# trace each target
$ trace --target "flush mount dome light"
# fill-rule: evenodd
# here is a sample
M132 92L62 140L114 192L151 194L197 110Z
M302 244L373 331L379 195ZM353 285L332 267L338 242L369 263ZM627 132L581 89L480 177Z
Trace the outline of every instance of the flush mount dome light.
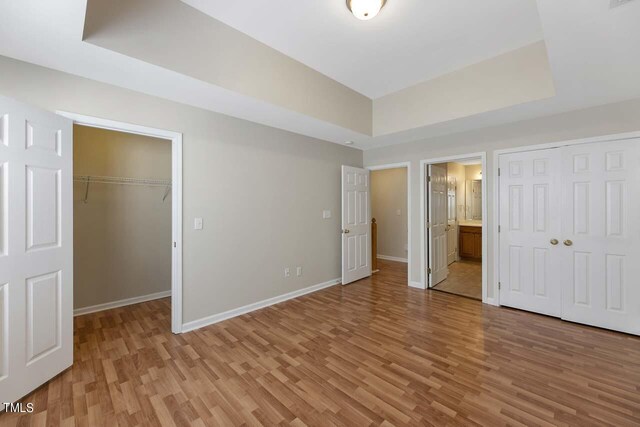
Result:
M352 13L355 17L361 20L369 20L375 17L386 3L386 0L346 0L347 7Z

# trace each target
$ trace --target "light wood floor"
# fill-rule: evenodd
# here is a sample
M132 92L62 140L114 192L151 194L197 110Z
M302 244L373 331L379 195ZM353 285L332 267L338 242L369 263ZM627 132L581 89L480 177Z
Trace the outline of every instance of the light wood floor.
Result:
M337 286L177 337L170 333L169 300L160 300L75 318L75 362L73 367L23 400L35 403L35 415L0 414L0 426L52 425L122 425L342 425L353 426L376 425L576 425L640 425L640 338L573 324L533 314L483 305L477 301L435 291L423 291L407 287L406 264L384 262L380 274L348 286Z
M445 280L434 287L434 289L479 300L482 300L482 261L460 260L449 265L449 274Z

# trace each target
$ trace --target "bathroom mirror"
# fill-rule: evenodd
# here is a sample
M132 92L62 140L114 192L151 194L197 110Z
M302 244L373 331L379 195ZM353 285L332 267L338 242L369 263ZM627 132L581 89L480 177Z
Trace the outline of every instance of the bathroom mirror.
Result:
M467 220L482 220L482 180L467 180L466 183L466 216L465 214Z

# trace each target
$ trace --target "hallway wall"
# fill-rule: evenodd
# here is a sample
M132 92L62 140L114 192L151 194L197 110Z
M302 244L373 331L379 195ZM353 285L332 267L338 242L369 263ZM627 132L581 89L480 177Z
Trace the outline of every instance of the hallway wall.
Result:
M408 245L407 196L407 168L395 168L375 171L371 171L371 192L372 214L378 225L378 255L407 260Z

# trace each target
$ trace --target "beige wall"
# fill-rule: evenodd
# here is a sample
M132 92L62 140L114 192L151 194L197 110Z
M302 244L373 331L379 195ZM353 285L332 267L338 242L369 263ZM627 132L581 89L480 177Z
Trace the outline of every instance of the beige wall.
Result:
M83 40L96 45L215 85L263 101L367 135L372 135L372 103L370 99L268 46L180 1L174 0L88 0Z
M378 224L378 255L407 259L408 230L407 211L407 168L395 168L371 172L371 191L372 213Z
M162 202L165 188L107 184L90 184L87 203L83 203L86 185L77 181L74 185L74 308L81 308L171 290L171 194ZM74 126L74 150L73 166L75 175L109 176L171 180L171 141L82 126Z
M471 181L476 180L482 180L482 166L480 165L466 165L465 167L465 171L466 179Z
M340 277L341 260L340 233L340 191L341 165L362 166L361 151L214 113L6 58L0 56L0 94L51 110L61 110L174 131L183 132L183 298L184 321L192 321ZM303 277L283 278L284 266L303 266ZM204 218L204 230L192 230L194 216ZM332 210L332 219L322 220L322 209Z
M468 154L483 151L487 153L488 170L495 171L494 150L521 146L554 142L634 131L640 131L640 98L629 101L514 123L403 144L364 151L364 164L369 166L408 161L412 162L412 208L411 217L413 234L412 249L413 258L411 280L418 283L421 279L420 255L420 234L423 229L420 223L420 160L441 157ZM489 261L488 278L490 286L489 297L494 297L497 283L493 265L494 233L497 225L493 221L494 204L495 200L493 174L489 172L484 178L487 182L488 223Z
M555 90L544 41L533 44L478 63L374 100L373 105L373 135L378 136L452 120L554 96Z

